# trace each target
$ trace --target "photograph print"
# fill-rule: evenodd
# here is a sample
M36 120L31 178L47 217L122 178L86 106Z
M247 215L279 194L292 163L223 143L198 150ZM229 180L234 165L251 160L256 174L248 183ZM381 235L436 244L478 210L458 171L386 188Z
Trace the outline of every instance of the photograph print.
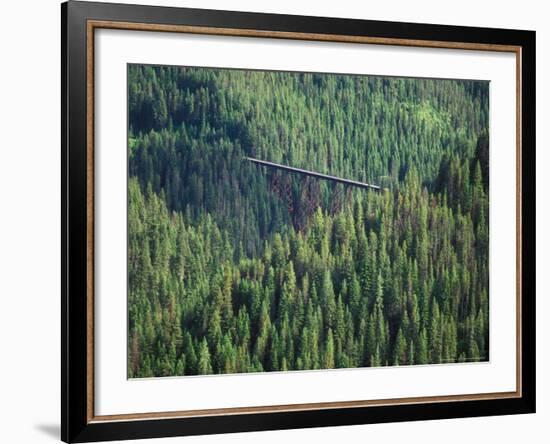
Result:
M128 378L318 370L482 362L489 360L489 81L270 71L128 64Z

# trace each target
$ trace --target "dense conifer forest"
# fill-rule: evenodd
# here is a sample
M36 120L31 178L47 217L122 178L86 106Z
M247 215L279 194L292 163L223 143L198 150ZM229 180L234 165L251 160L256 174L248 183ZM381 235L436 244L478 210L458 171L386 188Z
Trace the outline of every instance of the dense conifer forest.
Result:
M442 363L489 360L489 186L488 157L489 83L478 81L445 80L128 65L129 164L128 217L128 377L133 378L222 373L276 371ZM368 190L263 167L246 160L247 156L381 186L382 191Z

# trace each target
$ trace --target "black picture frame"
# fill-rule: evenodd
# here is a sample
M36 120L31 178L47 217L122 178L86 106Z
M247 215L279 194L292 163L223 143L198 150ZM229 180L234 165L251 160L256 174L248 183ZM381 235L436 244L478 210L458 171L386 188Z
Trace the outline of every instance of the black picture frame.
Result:
M535 124L535 32L528 31L343 19L161 7L70 1L61 5L62 166L61 184L62 192L62 289L61 338L62 350L61 399L61 439L66 442L83 442L300 428L514 414L535 412ZM90 403L88 378L91 371L88 358L88 344L93 331L87 298L89 280L88 263L89 258L87 226L89 216L88 197L87 122L89 112L87 106L87 24L89 20L170 25L179 25L339 36L366 36L374 38L446 42L459 42L489 45L512 45L521 48L521 156L519 160L521 183L521 325L521 395L513 398L449 401L261 413L108 421L94 421L89 414Z

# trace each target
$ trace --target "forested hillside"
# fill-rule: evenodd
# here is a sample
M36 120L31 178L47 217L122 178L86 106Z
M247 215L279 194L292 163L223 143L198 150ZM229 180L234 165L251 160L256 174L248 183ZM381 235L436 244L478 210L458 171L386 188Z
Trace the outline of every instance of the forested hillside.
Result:
M129 104L129 305L128 377L136 377L474 361L488 360L488 82L391 78L129 65L128 72ZM248 156L360 181L380 184L388 190L380 192L348 188L294 174L277 173L244 160Z

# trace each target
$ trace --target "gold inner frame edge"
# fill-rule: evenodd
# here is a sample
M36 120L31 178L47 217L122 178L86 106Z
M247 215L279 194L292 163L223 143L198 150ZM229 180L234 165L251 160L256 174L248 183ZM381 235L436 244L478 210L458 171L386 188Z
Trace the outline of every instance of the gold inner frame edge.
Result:
M86 29L87 91L87 145L86 149L87 165L87 304L87 423L173 418L183 418L205 416L219 416L334 409L414 404L519 398L522 396L522 308L521 272L522 242L521 236L522 222L521 206L522 198L521 180L522 176L521 154L522 150L522 108L521 104L522 92L522 46L478 43L407 39L275 31L178 25L138 23L120 21L88 20ZM147 412L96 416L94 412L94 352L94 192L94 43L95 29L112 29L138 31L186 33L194 34L283 39L414 47L470 50L514 53L516 57L516 391L439 396L410 397L387 399L294 404L206 409L163 412Z

